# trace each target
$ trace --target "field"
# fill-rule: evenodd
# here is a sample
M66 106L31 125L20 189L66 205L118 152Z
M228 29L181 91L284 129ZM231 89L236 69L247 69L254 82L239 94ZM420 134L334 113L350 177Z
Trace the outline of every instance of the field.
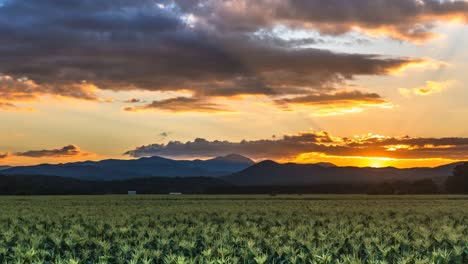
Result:
M273 196L137 196L0 197L0 263L468 263L468 196L357 196L297 195Z

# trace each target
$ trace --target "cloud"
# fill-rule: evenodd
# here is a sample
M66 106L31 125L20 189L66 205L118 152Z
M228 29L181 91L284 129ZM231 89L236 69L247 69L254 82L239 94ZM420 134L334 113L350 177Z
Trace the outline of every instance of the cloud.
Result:
M293 22L291 16L297 17L298 21L307 20L306 10L317 13L315 7L321 7L320 16L338 17L345 11L338 11L337 15L327 8L323 8L323 1L310 3L299 1L257 1L246 2L251 8L237 10L237 5L245 2L239 0L231 9L226 8L229 1L204 1L202 6L196 1L175 1L173 5L165 1L143 0L98 1L84 0L75 0L64 2L47 0L9 0L0 7L0 72L9 79L10 85L0 85L0 93L13 104L18 100L37 100L38 96L51 95L89 100L99 100L95 92L99 89L109 90L190 91L196 99L180 99L169 101L156 101L144 107L133 107L126 110L167 109L171 111L185 111L190 108L211 111L219 110L217 106L211 105L206 98L218 96L228 97L239 95L264 95L273 97L281 95L306 95L334 91L357 76L388 75L409 65L421 63L426 60L402 57L388 57L375 54L347 54L312 48L296 48L301 45L311 43L312 40L297 40L292 43L279 45L270 40L255 37L253 33L274 21L288 23ZM208 23L219 29L226 28L227 31L213 30ZM252 27L252 32L244 31L247 26ZM321 18L323 23L330 24L328 19ZM292 9L282 11L277 6ZM238 17L246 10L246 17ZM341 6L335 0L331 5ZM349 19L341 22L348 25ZM375 16L374 10L369 19ZM260 12L268 17L262 18ZM342 6L352 6L346 3Z
M57 148L46 149L38 150L30 150L22 152L7 152L4 154L0 153L0 161L8 165L13 166L18 166L31 165L41 163L46 163L53 164L67 162L72 162L86 160L96 160L101 157L94 153L85 151L81 149L75 145L68 145L63 147Z
M357 90L349 91L344 90L330 93L303 95L293 97L277 99L273 102L277 105L285 110L290 110L299 107L312 107L314 116L323 116L338 115L350 113L356 113L364 111L364 109L371 107L388 108L392 108L393 106L390 102L380 96L379 94L362 92Z
M34 81L24 77L13 78L13 76L0 74L0 109L5 110L18 110L15 103L18 102L25 102L38 101L43 96L63 97L90 100L99 100L95 93L97 89L94 85L84 82L72 84L66 87L62 86L48 85L39 85Z
M286 135L280 138L261 140L244 140L239 142L221 141L211 141L201 138L186 142L171 141L166 144L154 144L138 147L124 154L134 157L152 156L157 155L172 157L209 157L237 153L257 159L292 159L307 153L313 153L323 155L346 157L380 157L402 159L417 159L440 158L458 160L468 160L468 138L422 138L405 136L401 137L389 137L372 134L349 137L336 137L327 132L314 132L310 133L302 133L295 135Z
M134 107L126 107L124 110L132 112L133 111L156 110L168 111L173 112L206 112L210 113L217 112L227 112L230 110L223 109L218 105L201 98L189 97L174 97L176 98L171 98L157 101L153 101L152 103L146 105Z
M263 28L271 28L279 24L287 25L293 28L308 28L319 31L324 35L339 35L353 31L358 31L371 35L382 35L401 40L417 42L427 41L437 35L432 31L438 22L447 23L457 20L467 23L468 5L467 1L431 0L332 0L325 1L319 0L229 0L225 1L211 0L176 0L185 12L193 14L197 23L218 31L237 32L254 32Z
M142 99L132 98L125 101L127 103L139 103L142 101L140 100Z
M5 75L0 75L0 96L1 100L8 101L14 101L18 100L20 101L36 99L38 94L41 92L37 90L37 85L30 80L24 78L20 78L16 79L11 76Z
M359 105L373 105L386 104L389 102L384 99L377 93L366 93L359 91L356 90L352 91L340 91L332 93L324 94L312 94L303 96L299 96L290 98L278 99L274 101L280 105L322 105L352 105L350 106Z
M0 110L9 110L16 109L16 106L14 104L7 102L1 102L0 100Z
M419 95L428 95L436 93L439 93L446 89L453 84L452 83L451 81L445 82L438 82L428 81L427 83L426 81L426 86L417 88L414 89L414 93L418 94Z
M36 158L51 157L65 157L78 156L87 155L87 153L82 151L80 148L74 145L69 145L58 149L42 150L34 150L23 152L18 152L14 154L15 156L24 157Z
M414 88L412 89L400 88L399 91L402 95L407 96L411 95L412 94L426 96L424 95L429 95L442 92L454 84L454 81L447 81L441 82L431 81L427 81L425 86Z

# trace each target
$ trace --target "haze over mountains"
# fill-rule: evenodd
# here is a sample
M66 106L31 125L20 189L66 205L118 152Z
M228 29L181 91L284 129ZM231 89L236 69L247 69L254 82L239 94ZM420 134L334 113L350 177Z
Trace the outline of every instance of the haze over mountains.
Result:
M4 175L30 175L57 176L85 180L107 181L139 178L158 177L196 177L200 176L211 177L218 177L228 175L232 173L240 171L253 165L254 161L240 155L232 154L226 156L205 160L174 160L156 156L155 157L143 158L132 160L117 160L113 159L94 162L92 161L70 163L54 165L50 164L44 164L33 166L23 166L6 169L0 172Z
M419 180L450 176L454 167L459 163L450 164L433 168L418 168L400 169L391 167L379 168L340 167L330 163L304 164L287 163L283 164L268 160L257 163L246 157L235 154L205 160L174 160L157 156L153 157L130 160L120 160L112 159L108 160L79 162L53 165L47 164L6 168L0 171L1 175L16 175L29 176L34 175L63 177L91 181L110 181L157 177L179 178L192 177L211 177L218 178L228 183L240 186L285 185L343 184L372 184L393 181L406 181L411 182Z
M433 168L418 168L400 169L391 167L379 168L372 168L368 167L364 168L354 167L338 167L328 163L306 164L300 164L290 163L282 164L268 160L256 164L244 170L222 178L230 183L237 185L246 186L275 185L305 185L328 184L376 184L386 182L403 181L412 182L424 179L429 179L440 178L452 175L453 168L460 163L454 163Z

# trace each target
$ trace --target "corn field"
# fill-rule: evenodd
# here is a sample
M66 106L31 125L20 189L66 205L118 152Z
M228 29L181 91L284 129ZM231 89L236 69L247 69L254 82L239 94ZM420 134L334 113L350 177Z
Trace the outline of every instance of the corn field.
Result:
M208 263L429 263L468 263L468 196L403 196L399 197L345 196L292 196L158 196L10 197L0 198L0 263L9 263Z

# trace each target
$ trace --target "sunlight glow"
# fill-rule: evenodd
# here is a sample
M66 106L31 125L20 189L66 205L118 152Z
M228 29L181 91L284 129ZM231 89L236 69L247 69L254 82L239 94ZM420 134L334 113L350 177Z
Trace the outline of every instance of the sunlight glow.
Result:
M329 162L339 166L373 167L377 168L388 167L404 168L419 167L434 167L459 161L457 160L437 158L405 159L400 159L384 157L374 157L352 156L339 156L327 155L320 153L304 153L294 158L281 160L281 162L313 163L322 162Z

